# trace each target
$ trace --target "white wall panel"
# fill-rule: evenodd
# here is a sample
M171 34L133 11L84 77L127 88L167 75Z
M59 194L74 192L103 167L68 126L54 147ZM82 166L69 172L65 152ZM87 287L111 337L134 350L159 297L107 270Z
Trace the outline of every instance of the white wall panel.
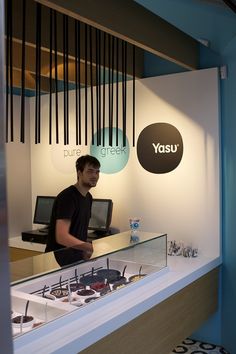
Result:
M5 145L6 157L6 167L7 189L8 220L8 227L9 237L13 237L21 235L21 231L27 230L31 227L32 219L31 188L31 179L30 138L29 131L30 133L29 124L29 99L26 98L25 103L25 143L20 143L20 123L21 101L20 96L14 96L13 104L14 122L14 142L10 142Z
M136 89L136 138L146 126L154 123L165 122L174 125L182 135L184 148L182 161L176 169L166 174L153 174L143 169L138 160L136 150L129 138L130 150L129 161L123 170L114 174L101 173L100 180L97 187L91 191L94 197L111 198L114 204L112 225L123 231L128 229L128 222L129 216L141 216L141 230L151 232L167 232L169 239L181 240L198 246L201 252L210 255L218 255L220 250L220 215L219 148L219 115L218 74L217 69L208 69L177 74L137 80ZM31 135L31 167L32 189L32 204L34 209L36 195L55 195L62 189L76 182L76 177L74 165L77 157L76 153L84 154L89 152L89 145L84 147L84 138L82 134L82 146L76 146L73 122L70 126L71 142L68 146L63 146L63 132L60 128L60 144L48 145L48 96L43 95L42 100L42 143L34 145L34 99L30 99ZM70 118L74 120L74 92L70 92ZM60 93L60 125L63 126L63 97ZM129 119L132 120L132 105L128 105L127 112ZM132 137L131 131L132 127L130 122L127 126L127 136ZM132 82L128 86L128 101L132 93ZM89 134L88 143L90 144L91 138Z

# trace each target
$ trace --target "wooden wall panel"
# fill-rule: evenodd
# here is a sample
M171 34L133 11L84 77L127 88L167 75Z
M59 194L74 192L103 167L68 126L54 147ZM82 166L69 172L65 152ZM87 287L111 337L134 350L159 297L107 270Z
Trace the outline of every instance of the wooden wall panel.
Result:
M189 336L211 315L217 310L218 300L218 269L215 269L194 282L164 301L112 333L81 352L83 354L101 354L105 353L114 354L120 353L121 354L167 354L185 338Z

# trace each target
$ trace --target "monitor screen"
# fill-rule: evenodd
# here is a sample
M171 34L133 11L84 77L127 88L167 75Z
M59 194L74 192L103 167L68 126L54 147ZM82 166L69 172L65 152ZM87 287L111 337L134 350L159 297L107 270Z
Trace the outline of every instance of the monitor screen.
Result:
M99 231L104 231L104 232L108 231L111 223L112 213L112 200L110 199L93 199L92 205L91 216L88 229L90 230Z
M33 223L36 224L49 225L50 221L51 214L53 205L55 198L54 196L37 196L35 208Z

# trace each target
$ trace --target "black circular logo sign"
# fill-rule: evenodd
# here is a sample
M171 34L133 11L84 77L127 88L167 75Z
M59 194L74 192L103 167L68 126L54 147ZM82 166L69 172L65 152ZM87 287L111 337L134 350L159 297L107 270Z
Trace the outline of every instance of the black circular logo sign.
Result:
M175 169L179 164L182 158L183 152L183 141L181 135L177 129L173 125L166 123L155 123L150 125L143 129L139 136L137 144L137 151L138 159L143 168L152 173L160 174L169 172Z

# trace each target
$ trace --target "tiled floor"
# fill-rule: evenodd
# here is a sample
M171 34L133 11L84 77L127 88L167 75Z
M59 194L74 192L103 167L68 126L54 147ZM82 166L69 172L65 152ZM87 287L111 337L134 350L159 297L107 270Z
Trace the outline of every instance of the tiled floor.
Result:
M214 345L214 344L205 343L197 341L187 338L170 353L171 354L178 353L197 354L230 354L227 350L222 347Z

